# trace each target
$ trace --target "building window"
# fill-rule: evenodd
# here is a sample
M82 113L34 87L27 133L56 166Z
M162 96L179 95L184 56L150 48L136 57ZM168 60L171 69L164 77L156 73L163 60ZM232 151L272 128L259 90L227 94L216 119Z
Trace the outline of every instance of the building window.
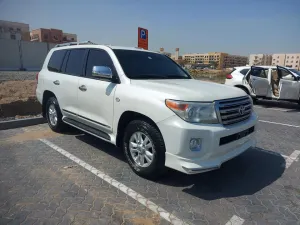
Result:
M44 39L48 39L48 34L44 34Z
M11 31L15 30L11 27L8 29Z
M279 63L278 59L277 62L278 63Z
M279 56L276 57L279 58Z
M293 63L293 61L290 62Z
M11 36L10 34L11 39L15 40L16 39L16 35L12 34Z
M291 58L293 59L295 57L292 56Z
M288 60L285 62L288 63Z
M300 56L297 56L297 60L299 57Z
M287 60L289 57L290 56L287 56Z
M298 61L295 62L298 63Z
M21 32L21 29L19 28L16 29L18 30L16 31Z

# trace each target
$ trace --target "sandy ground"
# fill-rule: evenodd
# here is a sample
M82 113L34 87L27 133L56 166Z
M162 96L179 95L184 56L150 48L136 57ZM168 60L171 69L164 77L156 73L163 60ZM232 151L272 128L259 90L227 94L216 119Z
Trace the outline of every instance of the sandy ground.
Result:
M17 101L26 101L29 99L35 98L35 92L36 82L33 80L24 80L22 81L9 81L1 82L0 85L0 104L5 104Z

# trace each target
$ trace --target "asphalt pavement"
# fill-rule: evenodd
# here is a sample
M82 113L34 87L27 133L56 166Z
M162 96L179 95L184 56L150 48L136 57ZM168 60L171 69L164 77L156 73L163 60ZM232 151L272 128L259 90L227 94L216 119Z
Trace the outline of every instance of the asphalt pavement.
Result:
M295 104L260 101L255 107L260 121L257 126L257 147L249 150L224 164L219 170L195 175L187 175L170 170L158 181L149 181L135 175L128 166L121 150L98 139L73 129L67 134L52 133L46 124L23 128L0 131L0 224L167 224L218 224L222 225L275 224L300 224L300 107Z

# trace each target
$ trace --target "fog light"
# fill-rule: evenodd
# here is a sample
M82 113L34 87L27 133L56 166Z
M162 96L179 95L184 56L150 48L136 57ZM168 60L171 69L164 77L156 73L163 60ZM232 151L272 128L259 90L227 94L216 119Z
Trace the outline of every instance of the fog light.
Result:
M198 138L194 138L190 139L190 150L193 151L200 151L201 149L202 139Z

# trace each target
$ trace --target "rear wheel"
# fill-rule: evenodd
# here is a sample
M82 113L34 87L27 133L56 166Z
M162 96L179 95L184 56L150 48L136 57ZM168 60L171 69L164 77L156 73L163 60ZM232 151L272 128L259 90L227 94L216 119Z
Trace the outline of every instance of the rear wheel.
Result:
M157 179L165 170L165 147L162 135L155 126L145 121L141 120L135 120L129 123L125 131L123 142L123 147L126 158L130 166L134 172L140 176L150 179Z
M57 132L59 132L63 131L66 127L66 123L65 125L62 120L62 115L57 99L54 97L50 97L47 102L46 105L46 118L48 122L49 127L54 131Z

